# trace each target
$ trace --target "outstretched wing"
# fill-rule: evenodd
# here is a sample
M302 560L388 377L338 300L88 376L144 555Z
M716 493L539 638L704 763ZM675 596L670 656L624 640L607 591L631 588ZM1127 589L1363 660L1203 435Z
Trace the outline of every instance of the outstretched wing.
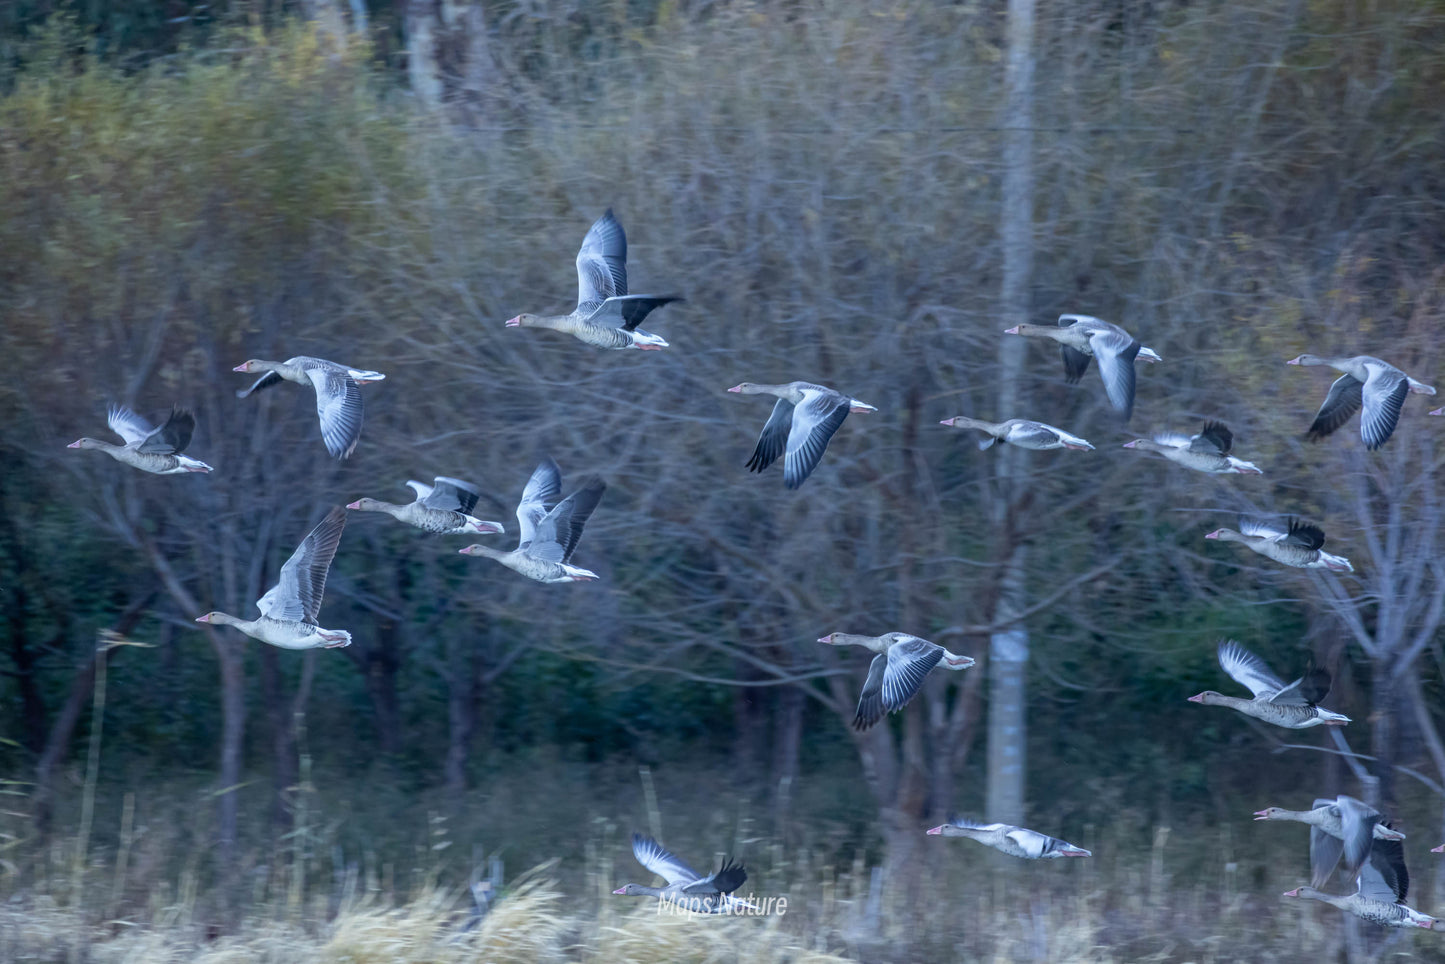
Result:
M557 504L549 513L536 523L534 539L527 552L540 559L561 563L569 560L582 534L585 523L597 506L607 485L595 476L587 479L582 487Z
M306 367L306 373L315 390L318 415L322 436L329 453L337 459L348 458L360 439L363 417L362 395L358 383L343 370L318 366Z
M718 871L694 883L683 888L683 893L693 895L710 894L714 893L727 894L736 890L746 881L747 875L742 865L736 861L724 860Z
M1135 394L1135 361L1142 344L1119 329L1097 331L1090 339L1110 404L1127 420L1131 416Z
M752 471L761 472L782 455L785 449L791 425L794 406L789 402L780 398L776 403L759 437L755 449L745 466Z
M830 439L849 414L849 399L835 393L804 389L804 398L793 410L791 425L788 433L784 463L784 475L785 487L791 489L799 488L821 460Z
M1363 383L1348 374L1343 374L1334 382L1306 434L1306 439L1312 441L1318 440L1330 434L1346 423L1361 406Z
M604 327L616 327L626 331L632 331L653 311L668 304L684 300L679 296L661 296L638 294L611 297L602 302L586 320L588 324Z
M557 463L548 456L535 469L524 489L516 511L520 531L519 548L525 547L535 540L537 525L557 501L560 496L561 473Z
M604 215L595 221L585 236L576 258L579 286L577 310L579 314L590 314L609 298L627 295L628 290L625 264L627 249L625 233L609 207Z
M1232 640L1223 640L1218 647L1218 661L1227 674L1250 690L1256 698L1271 698L1284 689L1285 685L1260 658L1246 650L1238 643Z
M329 569L336 552L348 514L341 507L334 507L322 521L307 536L280 570L278 581L258 602L258 607L264 615L274 619L295 622L316 623Z
M1210 454L1226 455L1232 450L1232 433L1224 423L1216 421L1206 421L1202 431L1191 440L1190 447L1192 451Z
M426 507L470 514L482 494L476 487L464 481L448 477L435 477L434 483L429 492L422 495L421 500Z
M887 651L887 663L882 685L882 697L885 708L890 711L898 711L917 694L928 674L941 659L944 651L942 647L928 641L915 637L894 644Z
M109 427L124 440L127 446L138 446L155 431L154 427L128 407L117 405L110 405L107 412Z
M651 837L635 833L632 836L632 847L635 858L644 868L663 878L670 884L678 883L691 884L701 879L701 875L675 855L663 847Z
M1377 373L1364 384L1362 395L1361 435L1369 450L1379 449L1389 438L1395 429L1406 397L1409 393L1409 384L1403 373Z

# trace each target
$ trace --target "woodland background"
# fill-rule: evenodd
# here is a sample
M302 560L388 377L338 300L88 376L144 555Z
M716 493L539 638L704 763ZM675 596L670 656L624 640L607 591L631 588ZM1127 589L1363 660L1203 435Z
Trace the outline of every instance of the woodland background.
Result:
M1233 0L1043 4L1031 33L1034 89L1025 114L1005 94L1009 9L1003 2L603 0L22 1L0 5L0 767L0 960L880 960L1445 960L1436 934L1382 935L1278 896L1308 877L1304 827L1251 822L1250 811L1346 792L1377 800L1409 835L1413 907L1445 912L1445 792L1443 420L1412 396L1390 444L1368 454L1353 423L1319 445L1300 439L1330 379L1282 363L1300 352L1376 354L1440 386L1445 218L1445 7L1438 3ZM322 622L355 634L348 650L288 653L192 621L213 607L244 615L326 508L365 496L405 502L404 479L462 476L491 493L475 514L505 522L541 452L573 479L595 471L610 484L575 560L603 577L585 586L536 585L383 516L352 514L328 586ZM560 335L503 328L512 314L570 309L579 239L609 205L629 232L631 289L687 296L648 321L669 351L599 353ZM789 895L789 914L775 920L667 922L607 891L644 876L625 843L636 828L697 864L738 853L757 895ZM769 405L724 389L797 378L822 381L880 408L848 420L802 490L743 469ZM1228 635L1290 674L1312 654L1336 673L1329 705L1355 719L1340 734L1272 730L1184 698L1206 688L1234 692L1213 654ZM1066 387L1056 350L1000 335L1015 320L1047 323L1064 310L1118 321L1165 358L1141 369L1134 421L1119 426L1094 375ZM869 654L816 645L820 634L912 631L980 660L968 673L938 673L908 710L863 737L847 729ZM354 458L328 461L309 394L291 385L239 402L240 361L299 354L381 370ZM153 415L190 405L209 476L151 477L65 444L103 429L108 401ZM1292 571L1201 537L1244 511L1312 517L1357 570L1346 577ZM1011 864L970 843L922 836L951 810L999 819L1000 809L1094 851L1092 860ZM1192 430L1222 418L1264 477L1206 477L1120 448L1136 432ZM1001 453L936 423L955 414L1049 420L1094 442L1094 453ZM989 656L1001 633L1028 644L1019 717L1009 722ZM503 861L506 895L481 928L464 933L466 884ZM1009 143L1031 162L1032 203L1006 204ZM1033 259L1005 293L1010 223ZM1011 745L1028 761L1012 791L999 755Z

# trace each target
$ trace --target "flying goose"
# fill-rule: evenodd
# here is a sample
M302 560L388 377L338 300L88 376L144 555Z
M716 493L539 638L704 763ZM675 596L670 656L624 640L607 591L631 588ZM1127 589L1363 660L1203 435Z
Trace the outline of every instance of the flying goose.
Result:
M974 665L975 661L970 657L952 654L941 646L911 634L898 632L872 637L834 632L820 638L818 642L831 645L860 645L878 654L871 662L868 675L863 687L852 725L860 731L870 728L883 718L886 712L897 712L915 696L930 671L941 662L945 669L959 671Z
M598 579L597 573L568 564L585 523L597 506L607 485L595 476L586 479L581 487L559 503L561 475L558 465L549 457L536 468L525 487L516 511L520 532L519 544L515 550L503 551L477 543L460 550L462 554L488 557L528 578L547 583L579 582Z
M1409 878L1404 859L1402 846L1398 841L1376 840L1370 850L1369 858L1360 869L1356 893L1345 896L1336 896L1303 886L1287 892L1282 896L1318 900L1347 911L1365 920L1386 926L1433 929L1438 920L1404 905L1408 890Z
M436 477L432 486L412 479L405 483L415 491L416 497L412 503L398 505L365 497L347 505L350 510L381 512L429 532L441 534L504 533L503 524L478 519L470 515L480 497L480 491L465 481L447 477Z
M1090 857L1091 852L1062 840L1028 829L1001 823L984 824L958 817L951 817L947 823L927 830L927 835L956 836L967 837L1011 856L1027 859L1049 859L1065 857Z
M1094 448L1089 442L1055 427L1041 422L1015 418L996 423L960 416L940 421L940 424L962 428L973 428L987 433L989 437L978 441L979 450L984 450L992 446L995 441L1008 443L1022 448L1038 450L1059 449L1090 450Z
M680 909L703 914L718 914L750 906L745 900L729 896L747 880L746 871L741 864L725 859L715 873L704 877L650 837L635 833L631 837L634 856L644 868L667 881L667 886L660 888L632 883L628 883L612 892L617 895L657 897L661 901L674 904Z
M190 411L174 407L166 422L157 428L152 426L130 409L123 406L111 405L108 409L108 425L126 443L120 446L101 440L83 437L69 444L67 448L100 450L121 462L146 472L163 475L212 472L212 467L196 459L180 454L190 442L195 425L195 417Z
M873 412L875 407L824 386L800 381L777 385L767 385L744 382L726 391L745 395L770 394L778 398L746 467L755 472L762 472L783 454L785 488L795 489L802 485L818 464L831 438L850 412Z
M216 610L196 618L197 622L232 626L249 636L284 649L338 648L349 645L352 637L348 631L323 629L318 624L318 616L329 568L335 555L346 521L346 510L335 506L301 543L281 569L276 583L256 602L262 616L249 622Z
M1219 643L1217 652L1219 663L1227 674L1254 694L1251 700L1223 695L1214 691L1206 691L1188 698L1189 702L1230 707L1244 714L1282 727L1300 729L1322 724L1343 725L1351 722L1348 717L1316 705L1328 695L1331 682L1329 673L1310 664L1303 676L1287 685L1271 671L1265 662L1232 640L1224 640Z
M1155 434L1152 439L1138 439L1125 443L1123 447L1158 453L1171 461L1191 469L1212 474L1264 474L1255 464L1237 458L1230 454L1233 440L1232 432L1222 422L1205 421L1202 432L1192 436L1170 433Z
M1362 409L1360 428L1362 438L1369 450L1379 449L1389 439L1396 427L1405 398L1410 392L1435 396L1437 389L1416 380L1390 364L1372 356L1329 357L1301 354L1285 364L1305 366L1328 366L1344 373L1335 380L1305 436L1312 441L1324 438L1345 424L1356 411Z
M1254 551L1284 565L1299 568L1317 568L1343 572L1354 572L1353 567L1347 558L1322 551L1325 536L1321 527L1290 517L1284 530L1258 520L1246 518L1240 519L1240 531L1222 528L1206 534L1204 538L1228 542L1239 542Z
M1077 384L1087 370L1091 357L1098 357L1100 374L1111 404L1127 421L1132 413L1135 394L1135 359L1156 362L1162 360L1158 353L1142 345L1121 327L1094 317L1080 314L1064 314L1059 317L1056 327L1024 324L1008 329L1004 333L1052 339L1060 343L1067 383Z
M606 349L628 349L659 350L669 346L665 339L636 327L653 310L683 299L679 296L629 295L625 263L627 251L626 236L609 207L587 232L576 259L579 284L578 304L570 314L559 316L518 315L506 321L506 327L537 327L563 331L590 345Z
M363 404L359 384L383 380L386 376L378 372L355 369L322 359L306 356L296 356L284 362L250 359L232 370L240 372L265 372L250 388L237 391L237 398L243 398L285 380L312 387L315 391L321 431L328 452L337 459L349 458L359 440L363 418Z
M1316 886L1323 884L1343 855L1345 874L1351 878L1357 873L1370 853L1372 840L1404 840L1405 835L1383 823L1384 815L1355 798L1340 794L1336 799L1316 798L1310 811L1293 811L1273 806L1254 813L1255 820L1289 820L1310 824L1312 883Z

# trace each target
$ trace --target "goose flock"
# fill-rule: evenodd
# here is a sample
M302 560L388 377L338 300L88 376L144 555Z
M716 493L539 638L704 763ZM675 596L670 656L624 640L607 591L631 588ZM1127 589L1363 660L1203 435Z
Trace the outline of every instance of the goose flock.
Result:
M256 602L260 617L248 620L213 610L195 621L232 627L253 638L289 650L349 646L349 631L321 628L320 611L328 572L340 544L348 511L381 513L435 535L503 534L506 526L471 515L483 492L465 480L438 475L431 484L409 479L415 498L404 505L365 498L329 510L281 568L276 583ZM1270 806L1254 817L1309 824L1311 884L1287 892L1286 897L1320 900L1383 926L1433 928L1437 920L1405 905L1409 885L1401 834L1382 813L1344 794L1300 812ZM562 316L516 315L505 326L561 331L594 348L662 350L668 341L639 327L644 318L682 296L628 294L625 232L610 208L589 228L577 255L578 299L575 310ZM518 545L508 551L477 542L458 551L491 559L530 580L546 583L586 582L600 577L571 562L583 530L606 490L605 481L589 475L564 499L559 465L546 456L527 480L517 507ZM818 383L795 381L779 384L739 383L727 392L777 398L745 468L762 473L782 456L784 486L796 490L818 469L829 442L850 414L878 411L874 406ZM1340 372L1305 435L1313 441L1332 434L1359 411L1361 439L1370 451L1382 447L1396 430L1408 394L1436 394L1435 389L1374 356L1331 357L1303 354L1287 364L1330 367ZM1216 649L1221 669L1253 694L1247 699L1205 690L1188 701L1227 708L1286 729L1347 725L1350 718L1319 705L1330 693L1330 673L1311 664L1290 684L1237 642L1225 640ZM824 645L861 647L874 653L851 725L861 732L905 708L933 670L966 671L975 661L908 632L870 636L833 632L817 640ZM1077 384L1095 359L1108 401L1126 423L1135 407L1136 362L1162 362L1163 358L1120 326L1082 314L1062 314L1054 326L1021 324L1003 333L1059 342L1066 381ZM281 362L250 359L233 370L261 374L240 399L285 380L313 389L322 439L331 457L347 459L360 441L363 417L361 386L387 376L314 357L297 356ZM614 894L650 896L704 914L753 913L757 905L733 895L748 878L743 865L726 859L712 875L701 875L650 837L634 834L631 847L639 864L668 883L663 887L627 883ZM183 454L195 430L195 415L177 406L157 428L123 406L111 405L107 421L124 445L83 437L68 447L100 450L126 465L157 475L211 473L212 466ZM1353 573L1349 559L1323 551L1324 529L1290 516L1281 524L1253 517L1206 534L1205 539L1239 543L1281 565ZM1262 469L1233 455L1233 433L1223 423L1209 419L1196 435L1162 434L1128 441L1123 447L1155 454L1195 472L1260 476ZM926 834L965 837L1023 860L1090 856L1090 851L1032 829L954 817ZM940 424L984 433L979 450L1003 443L1026 449L1092 451L1091 442L1053 425L1020 417L994 422L959 414ZM1335 895L1319 890L1337 870L1355 892Z

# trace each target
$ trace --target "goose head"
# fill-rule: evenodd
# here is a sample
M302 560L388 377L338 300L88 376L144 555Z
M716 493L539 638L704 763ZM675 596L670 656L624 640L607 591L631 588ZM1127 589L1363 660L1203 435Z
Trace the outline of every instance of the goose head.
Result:
M526 313L524 313L509 319L505 323L505 327L524 327L532 325L536 316Z
M611 892L615 895L638 896L638 895L649 896L642 888L642 886L633 883L629 883Z
M233 368L233 371L240 372L252 372L266 370L264 361L256 359L250 359Z
M757 393L757 386L755 383L744 382L726 390L730 393L751 394Z
M1269 807L1255 813L1253 814L1255 821L1266 820L1283 819L1283 815L1287 812L1281 808L1275 807Z
M87 437L83 437L67 445L67 448L74 449L88 449L99 448L103 444L98 440Z
M196 618L195 621L201 623L217 623L221 621L218 617L227 615L217 611L213 611Z
M1216 691L1205 691L1187 698L1187 701L1208 705L1215 705L1218 700L1222 698L1222 695Z
M464 525L468 530L483 534L497 534L504 533L505 529L503 525L496 522L479 519L466 514Z
M1295 358L1287 361L1286 364L1291 365L1308 366L1324 364L1323 360L1318 357L1311 354L1301 354Z

